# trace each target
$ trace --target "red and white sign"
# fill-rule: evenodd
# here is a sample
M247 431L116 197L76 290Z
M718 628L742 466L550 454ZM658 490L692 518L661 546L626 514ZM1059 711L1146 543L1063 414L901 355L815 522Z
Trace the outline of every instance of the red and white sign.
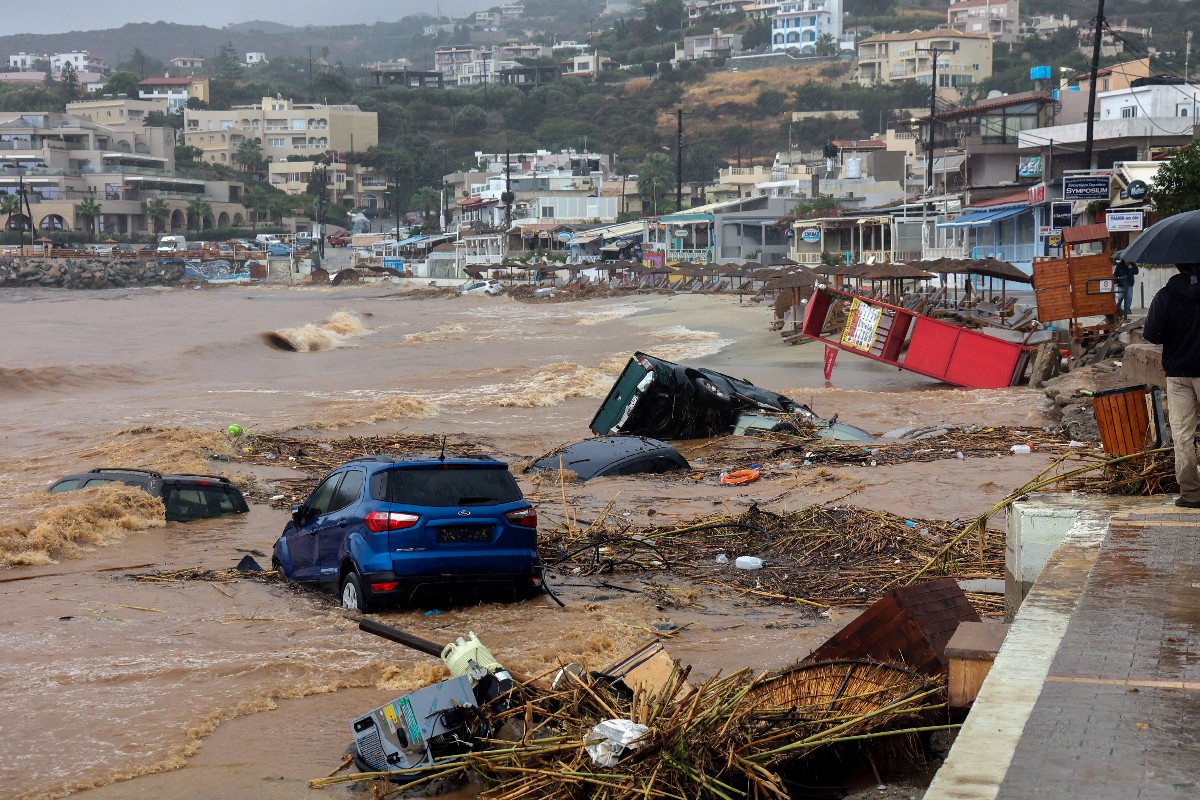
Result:
M828 382L831 378L838 354L841 350L826 343L824 355L824 380Z
M1037 205L1046 202L1046 193L1047 185L1043 182L1028 188L1029 205Z

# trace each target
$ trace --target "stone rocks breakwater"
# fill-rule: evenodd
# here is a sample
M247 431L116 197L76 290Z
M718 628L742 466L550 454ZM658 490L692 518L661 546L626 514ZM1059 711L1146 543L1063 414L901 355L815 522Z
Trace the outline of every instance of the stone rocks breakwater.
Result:
M137 286L173 286L184 282L185 270L182 262L153 260L22 258L2 258L0 262L0 287L28 287L35 286L74 289L98 289Z

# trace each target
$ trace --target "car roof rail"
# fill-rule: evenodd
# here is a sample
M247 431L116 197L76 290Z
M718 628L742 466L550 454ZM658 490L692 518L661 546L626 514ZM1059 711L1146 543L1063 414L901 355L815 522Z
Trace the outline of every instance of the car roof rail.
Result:
M164 476L164 480L171 480L185 478L204 478L219 481L228 484L232 484L231 480L224 476L220 475L193 473L172 473Z
M137 468L94 468L88 471L88 474L94 473L115 472L134 473L143 474L158 478L162 478L162 474L156 471Z
M382 455L369 455L352 458L345 463L368 462L372 462L395 463L401 459L392 456Z

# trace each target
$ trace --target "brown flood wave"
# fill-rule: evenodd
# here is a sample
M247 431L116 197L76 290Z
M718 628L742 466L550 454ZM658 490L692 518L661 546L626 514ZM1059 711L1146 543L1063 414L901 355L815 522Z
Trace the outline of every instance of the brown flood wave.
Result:
M50 564L60 558L75 555L84 548L108 545L122 539L131 532L165 526L165 511L161 501L138 489L121 484L110 484L98 487L46 496L33 511L30 519L0 523L0 567Z
M261 334L263 341L269 346L275 349L288 352L314 352L332 349L339 346L351 337L362 335L366 331L360 316L350 311L338 311L321 324L309 323L301 327L280 329Z
M50 366L33 368L11 367L6 368L0 367L0 397L72 391L82 388L110 384L123 384L134 383L131 370L115 366L77 366L69 367Z

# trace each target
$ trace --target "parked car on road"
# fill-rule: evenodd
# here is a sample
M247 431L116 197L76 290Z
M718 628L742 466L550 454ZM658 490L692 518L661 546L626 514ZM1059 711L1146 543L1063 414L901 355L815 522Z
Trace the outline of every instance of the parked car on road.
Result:
M405 602L426 591L459 590L475 593L484 587L502 588L516 596L526 596L542 590L542 572L536 546L537 513L521 492L505 464L489 457L404 458L373 456L350 460L327 475L302 504L293 507L292 518L273 547L272 564L289 580L334 588L346 609L370 613L386 601Z
M345 231L332 234L327 240L328 244L335 247L345 247L350 245L351 241L351 235Z
M460 287L460 294L464 295L471 294L483 294L494 296L502 294L503 288L499 281L495 279L485 279L469 281Z
M290 245L280 242L273 242L267 245L267 254L274 256L289 256L292 252L292 248Z
M562 447L538 459L524 471L528 472L556 471L560 469L572 471L578 480L583 481L598 477L617 476L685 470L691 467L685 459L671 444L647 437L619 435L595 437Z
M111 256L114 251L114 244L110 243L95 243L88 246L88 251L95 255Z
M129 243L119 243L112 246L112 254L123 257L131 257L140 252L142 248Z
M240 491L226 477L210 475L165 474L150 470L118 468L97 468L84 473L71 474L58 479L49 488L49 493L57 493L114 483L121 483L138 488L163 501L166 511L166 519L170 521L190 521L246 513L249 509Z
M750 382L708 369L687 367L637 351L630 360L591 421L590 428L597 436L620 433L668 438L697 438L731 433L744 434L752 430L789 431L812 428L819 437L852 441L869 441L875 439L870 433L851 425L821 418L807 406L781 394L757 387Z

